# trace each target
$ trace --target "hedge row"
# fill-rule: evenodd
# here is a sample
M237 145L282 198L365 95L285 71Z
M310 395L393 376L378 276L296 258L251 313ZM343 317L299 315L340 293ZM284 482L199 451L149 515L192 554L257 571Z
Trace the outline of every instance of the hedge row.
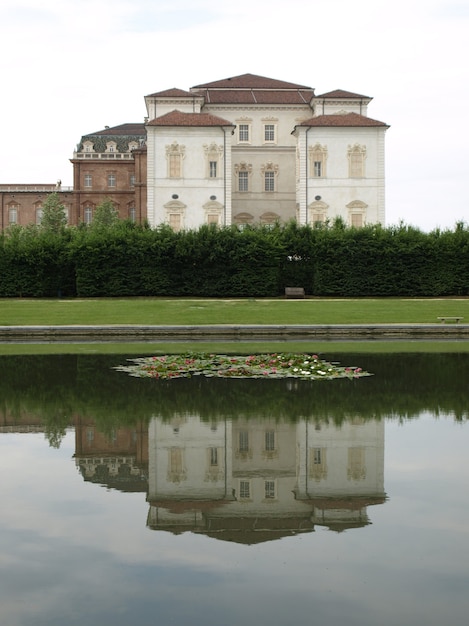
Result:
M304 286L307 295L352 297L383 296L429 297L455 295L469 295L469 227L458 223L454 230L424 232L402 224L393 227L369 226L361 229L347 228L339 221L330 226L317 228L291 223L285 226L237 228L204 226L195 231L174 232L165 226L154 229L123 222L108 228L68 228L56 233L37 227L17 227L0 235L0 297L67 297L132 296L271 297L283 295L286 286Z

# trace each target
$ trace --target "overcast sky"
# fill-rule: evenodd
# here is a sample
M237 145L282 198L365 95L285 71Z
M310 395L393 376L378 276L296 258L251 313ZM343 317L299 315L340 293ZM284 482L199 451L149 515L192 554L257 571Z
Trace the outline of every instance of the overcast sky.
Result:
M72 185L72 166L69 161L82 135L126 122L143 122L145 114L144 95L173 87L187 89L198 84L249 73L314 87L316 94L340 88L373 97L367 115L391 125L386 134L386 224L391 225L401 222L429 231L437 227L452 229L457 221L469 222L467 141L469 30L469 0L287 0L251 0L246 3L215 0L0 0L0 49L1 87L0 110L0 183L54 183L60 178L63 185Z

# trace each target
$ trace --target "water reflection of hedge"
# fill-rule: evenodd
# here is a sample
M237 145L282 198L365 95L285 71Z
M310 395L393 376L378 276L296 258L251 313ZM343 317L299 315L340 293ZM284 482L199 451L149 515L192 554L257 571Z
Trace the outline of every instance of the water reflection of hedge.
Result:
M113 366L125 363L126 358L113 355L5 356L0 358L0 411L11 419L27 414L43 420L51 430L70 424L76 415L94 420L105 428L149 420L153 415L169 419L176 414L196 414L207 420L244 417L267 417L293 421L302 418L339 423L350 417L377 418L395 416L404 419L414 417L425 411L435 414L451 413L460 421L469 417L469 393L467 385L469 366L469 354L421 354L343 355L326 356L347 365L359 366L375 374L371 378L314 382L286 380L232 380L196 378L161 381L133 378L115 370Z

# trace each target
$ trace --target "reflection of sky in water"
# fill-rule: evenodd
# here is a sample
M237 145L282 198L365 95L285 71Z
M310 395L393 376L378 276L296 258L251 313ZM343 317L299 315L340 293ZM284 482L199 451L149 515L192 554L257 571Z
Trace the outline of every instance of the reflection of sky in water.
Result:
M469 586L468 463L469 426L455 424L451 418L424 416L401 425L394 421L386 422L385 449L385 489L390 499L384 504L367 508L372 525L336 534L318 526L314 532L250 546L213 540L203 535L185 534L179 535L146 529L148 507L144 493L120 493L83 481L72 458L75 451L74 432L68 432L59 450L49 449L43 434L0 434L0 450L2 514L0 524L0 622L9 626L82 624L123 625L128 623L258 625L349 624L358 626L431 625L459 626L466 622L467 592Z

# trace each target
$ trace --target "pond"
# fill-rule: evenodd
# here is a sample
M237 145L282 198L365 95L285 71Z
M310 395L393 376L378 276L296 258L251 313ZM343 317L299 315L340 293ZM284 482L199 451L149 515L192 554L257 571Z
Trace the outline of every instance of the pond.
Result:
M113 367L125 364L129 355L0 356L0 453L2 514L0 518L0 623L9 626L46 626L156 624L197 625L208 624L273 626L347 623L353 626L460 626L467 623L469 578L469 354L349 354L325 356L374 373L368 378L335 381L208 379L149 380L133 378Z

